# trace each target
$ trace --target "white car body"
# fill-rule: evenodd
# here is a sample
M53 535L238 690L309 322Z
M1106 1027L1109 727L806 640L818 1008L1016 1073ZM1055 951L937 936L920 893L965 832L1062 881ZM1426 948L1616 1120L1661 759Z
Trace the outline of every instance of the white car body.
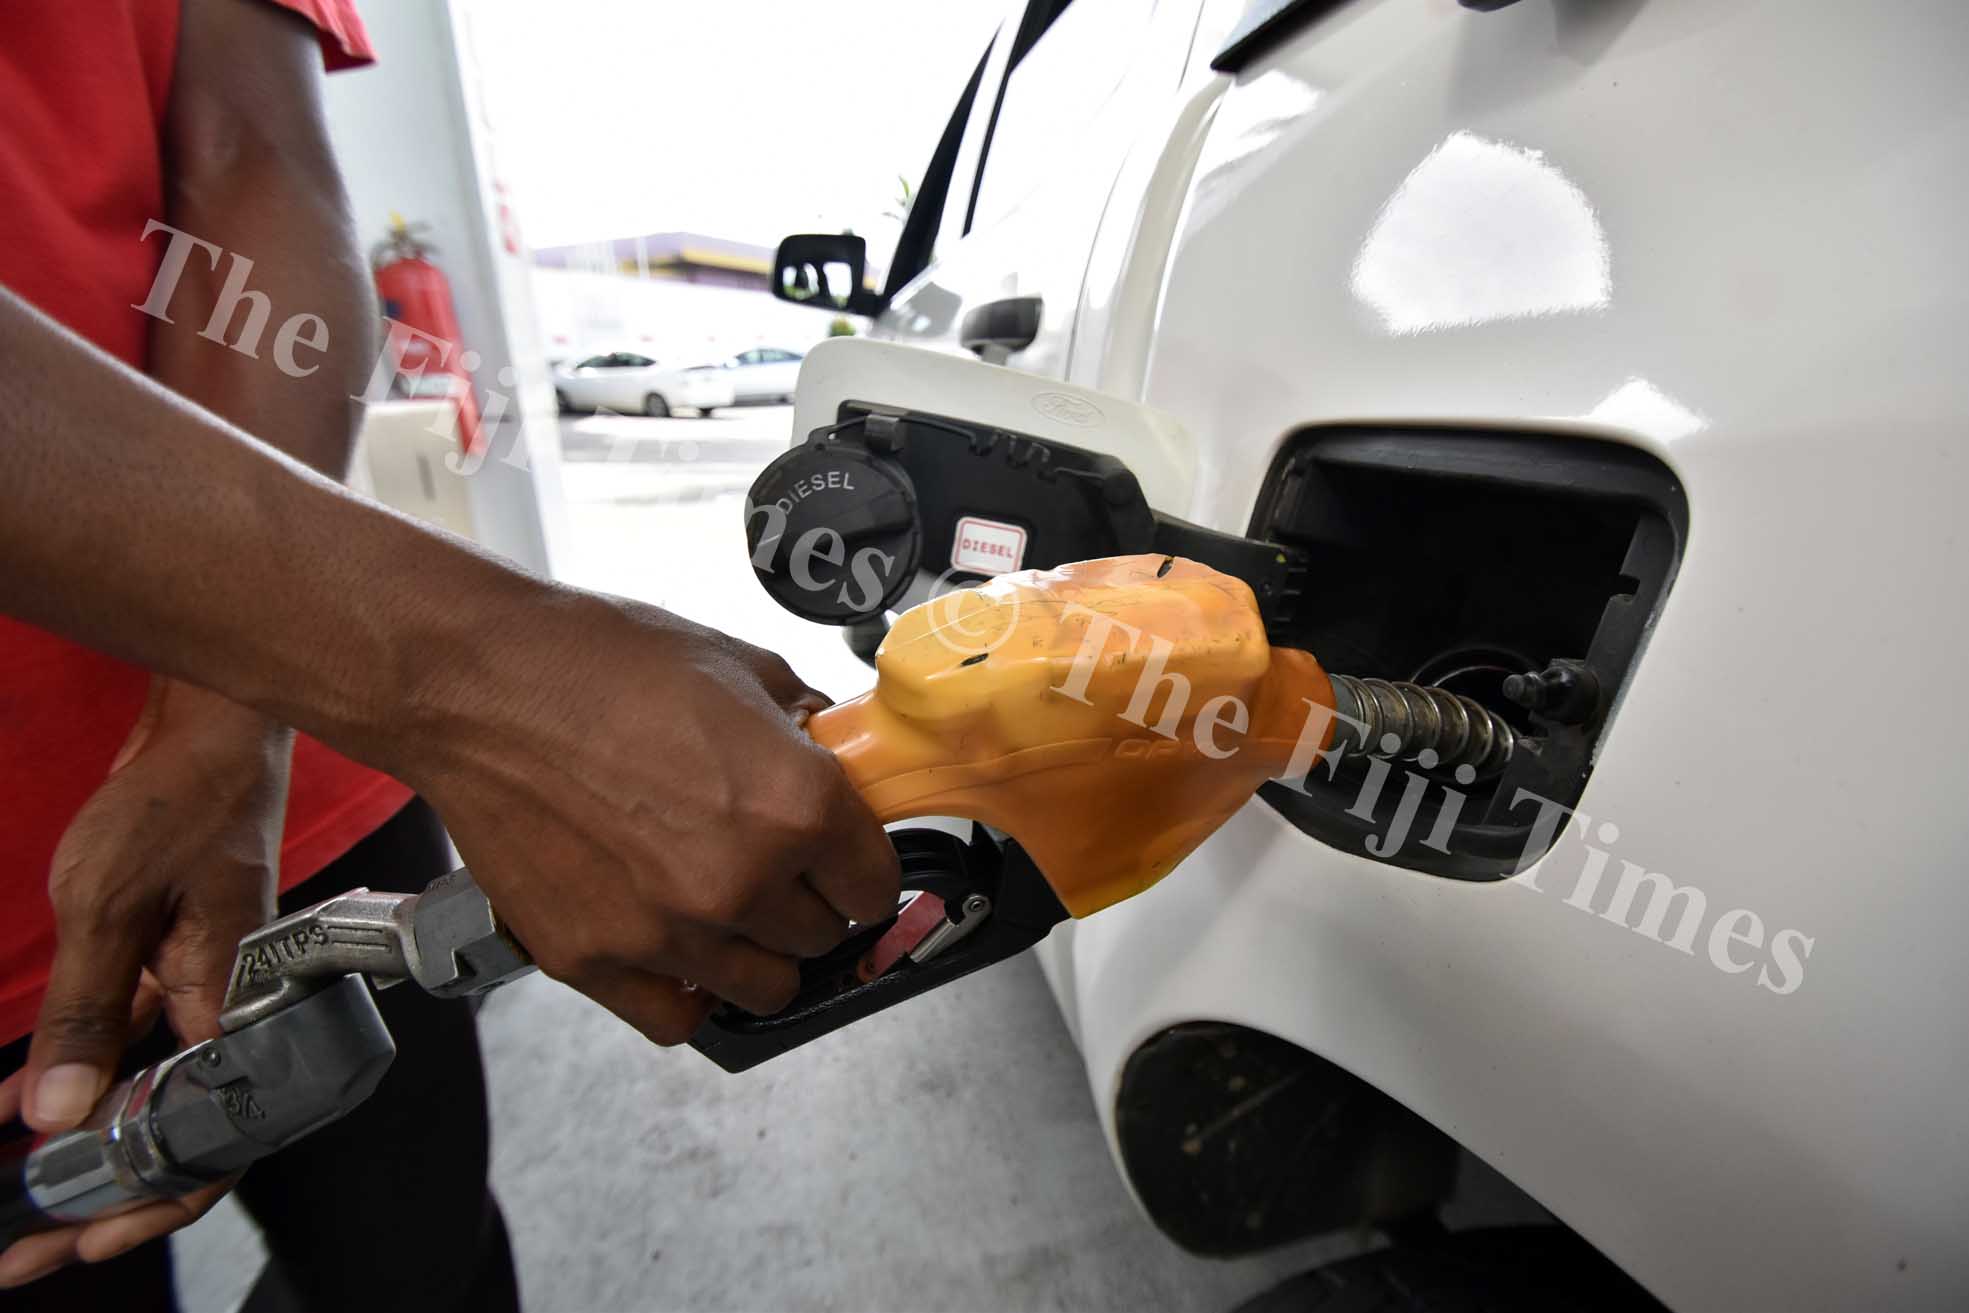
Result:
M791 400L796 392L803 356L799 353L777 348L759 347L742 352L714 367L724 372L730 379L738 402L748 404L777 403Z
M556 368L553 373L554 386L564 405L577 410L606 409L624 414L666 413L679 409L697 410L700 414L734 404L736 394L731 380L720 371L670 368L639 352L621 351L596 354ZM651 397L660 399L661 406L652 406Z
M1496 883L1436 878L1329 847L1255 801L1149 893L1057 931L1041 952L1108 1124L1129 1055L1166 1026L1217 1018L1286 1038L1383 1090L1478 1154L1676 1309L1960 1307L1969 1302L1968 956L1952 940L1969 918L1969 813L1960 758L1969 703L1953 695L1969 558L1962 214L1969 210L1968 9L1740 0L1531 0L1483 13L1443 0L1360 0L1318 7L1232 76L1207 67L1247 7L1238 0L1075 0L1023 62L1007 92L974 225L964 219L1019 7L993 47L965 133L932 264L894 297L877 334L953 352L965 309L1011 295L1044 297L1037 336L1007 363L1168 411L1195 439L1184 466L1148 489L1157 509L1240 535L1287 436L1320 425L1448 425L1612 440L1658 457L1686 491L1689 524L1679 571L1620 696L1574 818L1541 861ZM1606 892L1629 863L1700 891L1707 905L1686 945L1611 915Z

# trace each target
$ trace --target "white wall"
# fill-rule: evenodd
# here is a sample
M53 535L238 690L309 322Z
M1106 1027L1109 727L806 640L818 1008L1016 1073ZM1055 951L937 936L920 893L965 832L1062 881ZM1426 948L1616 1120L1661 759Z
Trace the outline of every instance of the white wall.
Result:
M506 250L498 210L496 145L481 106L469 41L469 16L460 0L369 0L361 9L379 56L377 65L330 76L325 94L328 121L364 245L382 241L392 211L427 225L434 260L450 279L465 346L482 357L474 376L488 417L489 457L470 478L475 520L483 543L536 573L549 574L565 514L560 491L558 429L528 288L529 266L524 248ZM490 393L512 398L506 406L488 399Z

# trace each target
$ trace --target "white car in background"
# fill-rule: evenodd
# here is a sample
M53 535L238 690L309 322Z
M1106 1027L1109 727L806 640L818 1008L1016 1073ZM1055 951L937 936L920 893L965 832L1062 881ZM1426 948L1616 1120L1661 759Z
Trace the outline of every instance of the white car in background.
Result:
M872 336L984 360L1157 408L1183 426L1165 449L1117 446L1097 405L1035 407L1023 431L1129 464L1156 512L1300 555L1272 632L1339 671L1450 686L1516 722L1536 746L1459 795L1414 775L1270 785L1153 890L1054 932L1040 950L1120 1165L1143 1209L1184 1246L1218 1256L1379 1225L1394 1243L1274 1295L1265 1309L1605 1308L1634 1301L1611 1272L1565 1260L1564 1231L1432 1229L1465 1148L1675 1310L1969 1308L1969 1063L1964 699L1956 695L1965 609L1969 286L1956 225L1969 197L1969 6L1727 0L1017 0L950 118L879 292L825 308L873 316ZM1032 447L1005 442L968 456L986 476L938 493L944 517L990 517L1023 544L1077 529L992 500ZM1508 1271L1540 1278L1555 1301L1481 1300L1469 1288ZM1527 705L1506 679L1539 669L1594 698ZM834 264L858 287L857 238L789 238ZM956 548L925 538L932 570Z
M635 413L664 418L679 409L695 410L700 416L710 416L716 409L734 404L735 388L723 371L667 367L645 354L620 351L586 357L575 363L556 367L553 376L558 402L563 412L605 409L621 413Z
M695 374L718 373L730 380L737 404L789 404L793 398L803 357L802 353L775 348L761 347L744 351L717 365L696 367L689 372Z

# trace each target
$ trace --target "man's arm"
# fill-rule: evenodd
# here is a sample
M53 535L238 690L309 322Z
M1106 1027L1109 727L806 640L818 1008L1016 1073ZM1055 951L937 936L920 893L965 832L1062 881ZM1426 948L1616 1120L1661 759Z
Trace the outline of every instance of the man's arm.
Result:
M331 478L343 479L362 416L361 392L375 357L377 312L321 105L321 56L315 27L275 4L219 0L185 0L165 135L167 224L225 254L193 248L165 306L170 319L153 321L149 373L160 382ZM281 323L299 312L319 317L325 348L298 352L293 361L312 370L303 377L283 369L272 346ZM221 307L228 277L245 277L266 302L242 300ZM159 229L147 240L162 245L171 235ZM268 307L254 333L255 306Z
M0 610L159 672L185 677L280 719L352 746L361 757L391 769L405 743L398 715L443 718L445 697L425 680L473 661L475 617L491 610L530 607L541 587L462 544L442 541L401 516L359 500L338 485L105 355L4 290L0 292L0 487Z

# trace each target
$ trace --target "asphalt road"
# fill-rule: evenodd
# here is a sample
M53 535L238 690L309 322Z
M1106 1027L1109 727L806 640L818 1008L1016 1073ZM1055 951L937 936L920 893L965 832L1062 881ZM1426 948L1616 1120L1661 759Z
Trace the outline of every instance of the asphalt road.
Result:
M563 416L560 421L563 458L569 465L614 464L677 470L700 464L756 470L787 447L793 410L789 405L728 409L708 418L695 417L659 419L601 414Z

